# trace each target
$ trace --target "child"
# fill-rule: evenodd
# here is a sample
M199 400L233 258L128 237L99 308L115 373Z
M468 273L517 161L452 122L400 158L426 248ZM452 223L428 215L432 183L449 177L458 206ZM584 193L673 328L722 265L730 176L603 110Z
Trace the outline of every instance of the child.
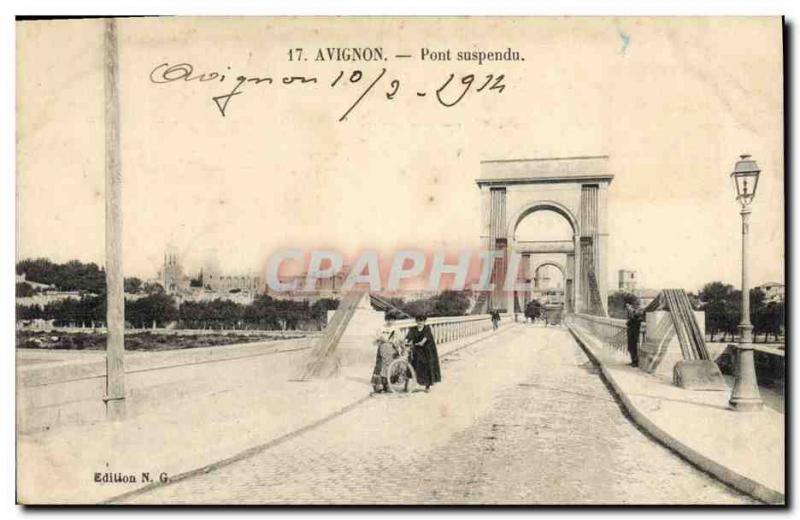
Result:
M384 328L376 340L377 349L376 360L371 382L375 393L380 393L381 391L388 392L388 368L390 363L398 356L397 349L393 342L395 334L394 330Z

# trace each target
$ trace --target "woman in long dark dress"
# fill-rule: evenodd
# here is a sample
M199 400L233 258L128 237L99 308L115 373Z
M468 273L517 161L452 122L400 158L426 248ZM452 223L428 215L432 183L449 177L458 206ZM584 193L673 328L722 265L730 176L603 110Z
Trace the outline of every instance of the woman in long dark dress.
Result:
M426 391L429 391L431 386L436 383L441 381L441 373L438 354L431 328L425 324L426 319L423 315L416 318L416 326L408 331L406 340L412 344L412 349L411 363L416 374L417 382L421 385L426 387Z

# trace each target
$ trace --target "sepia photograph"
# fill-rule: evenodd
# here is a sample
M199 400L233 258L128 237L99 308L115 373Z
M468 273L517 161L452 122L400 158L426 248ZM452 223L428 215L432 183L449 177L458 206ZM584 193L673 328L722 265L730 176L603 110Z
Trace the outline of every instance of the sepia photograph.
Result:
M785 19L775 16L180 16L19 18L15 20L15 363L16 504L25 505L787 506L786 301Z

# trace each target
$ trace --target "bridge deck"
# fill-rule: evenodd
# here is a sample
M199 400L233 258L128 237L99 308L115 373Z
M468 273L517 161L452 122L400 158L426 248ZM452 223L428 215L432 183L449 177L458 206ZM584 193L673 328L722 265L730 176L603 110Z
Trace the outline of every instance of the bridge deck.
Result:
M129 498L130 503L591 503L746 503L750 500L697 470L644 435L627 420L586 357L564 329L517 325L443 358L444 382L428 394L376 396L328 423L252 457L212 472Z
M26 468L53 467L35 463L37 457L54 457L59 475L37 475L35 492L59 495L65 502L70 494L102 500L135 489L140 485L96 485L86 477L96 471L167 472L173 475L229 456L245 446L262 446L232 463L207 466L208 471L125 498L130 503L438 503L747 503L751 500L701 472L639 431L624 415L592 365L565 329L517 324L441 349L444 382L428 394L368 396L370 374L348 374L336 380L287 383L303 352L276 357L260 383L248 378L248 387L178 403L171 412L132 422L94 425L92 438L82 429L20 438L20 455L28 458ZM295 434L299 429L332 414L330 419ZM224 366L235 372L242 369L234 362ZM340 414L333 413L351 403L359 403ZM208 421L210 411L218 420Z

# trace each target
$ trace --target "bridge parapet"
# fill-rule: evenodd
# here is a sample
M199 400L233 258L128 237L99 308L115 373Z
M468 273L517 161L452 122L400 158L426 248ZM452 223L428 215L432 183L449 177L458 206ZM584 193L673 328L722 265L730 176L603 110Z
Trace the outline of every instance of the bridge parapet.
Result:
M434 338L437 344L460 340L466 337L479 334L492 328L491 314L481 314L475 315L429 318L426 323L431 327ZM408 330L416 326L415 320L408 319L406 320L398 320L391 323L390 328L396 332L396 336L404 338ZM501 316L501 323L513 321L513 316Z
M569 325L576 325L612 348L621 352L627 352L627 331L626 320L600 316L584 314L569 314L564 321ZM646 336L646 326L642 326L639 344L643 344Z
M576 326L616 351L627 354L627 333L626 320L583 314L568 314L565 319L566 324L572 327ZM753 345L756 355L756 372L759 385L764 385L782 388L785 383L785 372L784 351L759 345ZM719 366L722 373L728 375L734 375L736 350L735 345L717 344L709 344L709 358ZM639 342L640 348L640 357L643 353L641 349L647 350L647 320L642 323ZM651 330L651 335L655 334L657 330ZM671 373L671 367L668 367L667 373ZM655 323L656 319L648 321Z

